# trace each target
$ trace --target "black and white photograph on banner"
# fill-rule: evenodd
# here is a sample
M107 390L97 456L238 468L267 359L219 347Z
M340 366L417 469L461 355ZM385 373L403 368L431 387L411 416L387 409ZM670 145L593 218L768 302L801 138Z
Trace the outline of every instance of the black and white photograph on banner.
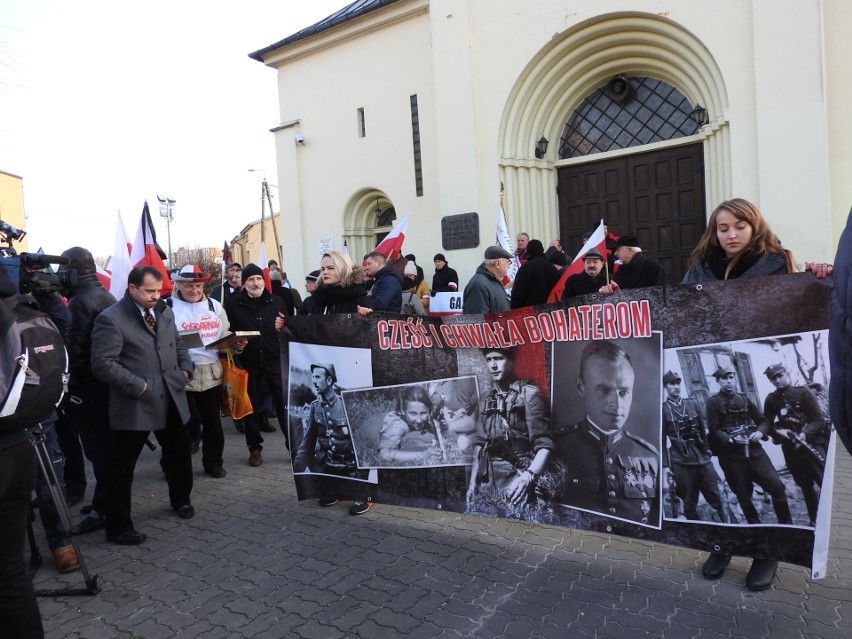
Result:
M476 378L469 376L360 390L346 391L342 395L346 418L351 427L355 454L359 468L399 469L470 465L477 407L479 402Z
M545 374L544 349L537 345L532 347L467 349L467 357L459 357L459 367L476 371L483 383L477 415L472 465L466 499L466 512L478 514L549 523L553 521L553 508L551 502L558 480L550 465L554 447L551 435L549 402L538 380L527 374L533 369Z
M289 378L288 411L292 461L294 474L316 474L374 483L378 481L376 470L358 468L350 430L340 393L347 389L369 387L372 383L372 359L371 350L291 342L289 353Z
M555 498L567 519L572 517L572 508L657 529L661 527L662 436L659 400L662 356L662 334L655 331L652 337L555 343L553 349L552 375L554 462L562 480Z
M738 525L776 524L814 528L817 524L831 428L827 407L828 371L827 330L669 350L665 354L663 417L668 444L665 518Z

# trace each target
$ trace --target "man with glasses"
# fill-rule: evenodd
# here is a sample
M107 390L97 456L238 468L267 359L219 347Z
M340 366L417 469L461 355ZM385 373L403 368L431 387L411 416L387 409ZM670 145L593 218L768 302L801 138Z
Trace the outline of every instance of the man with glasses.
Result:
M502 283L503 279L509 270L510 262L513 258L512 254L498 246L491 246L486 249L483 262L478 268L464 290L463 314L481 314L504 311L509 311L511 308L508 297Z

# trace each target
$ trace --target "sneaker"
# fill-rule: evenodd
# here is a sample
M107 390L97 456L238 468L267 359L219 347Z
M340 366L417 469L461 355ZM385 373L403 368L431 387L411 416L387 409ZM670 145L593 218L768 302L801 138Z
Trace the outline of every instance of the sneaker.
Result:
M337 504L339 501L339 499L335 497L331 497L327 498L319 499L319 505L323 507L328 507Z
M273 433L277 432L277 428L270 423L268 418L265 416L261 418L260 425L260 431L267 433Z
M359 500L354 502L351 506L349 511L350 515L357 515L365 513L373 506L373 502L369 501L363 501Z
M224 478L226 475L226 471L220 466L213 467L209 467L205 468L205 473L210 476L214 478Z
M101 515L94 516L90 513L83 520L71 529L71 534L77 536L87 534L105 527L106 523L105 517Z
M257 467L261 466L263 462L261 452L260 450L253 450L255 451L250 451L250 455L248 463L251 467Z
M60 573L68 573L80 569L79 559L73 546L69 544L55 549L51 549L51 554Z

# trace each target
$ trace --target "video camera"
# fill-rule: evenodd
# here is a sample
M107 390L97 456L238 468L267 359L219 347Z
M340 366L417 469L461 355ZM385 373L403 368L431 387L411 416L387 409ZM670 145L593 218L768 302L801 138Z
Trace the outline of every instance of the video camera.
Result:
M0 296L6 297L20 293L47 293L71 289L76 283L76 273L72 270L65 270L55 274L41 272L54 264L68 264L70 260L66 257L25 252L18 254L12 246L12 241L21 241L27 233L0 220L0 242L5 242L6 246L0 246Z

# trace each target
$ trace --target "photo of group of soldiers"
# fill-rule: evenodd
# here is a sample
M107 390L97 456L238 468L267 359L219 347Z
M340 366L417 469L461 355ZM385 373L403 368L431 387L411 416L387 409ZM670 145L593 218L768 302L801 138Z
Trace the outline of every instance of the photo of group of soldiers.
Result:
M466 349L458 359L458 377L373 388L365 371L368 352L353 356L354 349L291 344L291 434L294 442L293 471L365 481L382 470L464 467L467 480L465 512L569 526L579 511L660 530L664 519L728 525L776 524L815 526L830 429L821 393L827 385L823 363L824 336L818 333L732 344L712 344L663 352L661 333L651 337L554 343L548 350L527 347ZM802 355L805 341L814 345L811 364ZM795 376L786 361L798 362ZM341 379L341 369L349 369L348 379Z
M705 345L665 353L667 370L663 377L665 396L662 406L664 430L669 443L666 457L665 518L739 525L779 524L815 527L831 429L826 402L827 377L826 334L822 332L726 344Z

